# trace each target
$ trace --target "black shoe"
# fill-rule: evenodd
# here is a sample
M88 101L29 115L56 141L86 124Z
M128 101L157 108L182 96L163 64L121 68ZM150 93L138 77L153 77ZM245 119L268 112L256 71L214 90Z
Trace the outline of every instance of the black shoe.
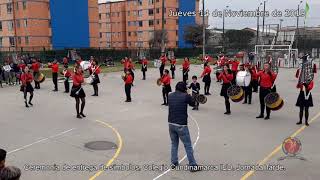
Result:
M243 102L243 104L247 104L247 102Z
M295 124L300 125L302 124L302 121L300 121Z
M131 102L131 100L127 100L124 102Z
M57 92L59 90L54 89L56 90L53 90L53 92Z
M174 169L178 166L180 165L177 163L173 163L175 164L171 164L171 169Z
M258 115L260 116L256 117L258 119L264 118L264 115Z
M165 104L167 103L164 103L160 105L164 106L167 105Z
M97 94L93 94L92 96L99 96Z
M79 113L77 116L78 119L82 119L82 118Z
M25 107L28 108L30 107L28 105L26 101L25 103Z
M251 105L253 103L249 102L248 104Z
M309 126L309 123L307 122L304 124L307 126Z
M64 91L64 93L69 93L69 91Z
M270 118L270 116L267 116L263 119L265 120L269 120Z
M228 112L228 111L223 114L228 115L232 114L230 113L232 112Z
M192 110L196 110L195 106Z
M210 96L211 94L212 93L208 93L206 94Z
M190 172L194 173L192 172L198 172L203 170L203 166L196 165L194 166L190 166Z
M31 106L33 106L33 104L31 102L27 103Z
M83 117L87 117L82 113L79 114Z

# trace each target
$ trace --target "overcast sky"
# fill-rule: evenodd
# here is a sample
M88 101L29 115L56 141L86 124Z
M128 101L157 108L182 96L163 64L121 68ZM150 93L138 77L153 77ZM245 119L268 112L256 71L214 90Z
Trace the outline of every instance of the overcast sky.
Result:
M221 11L227 6L232 10L238 11L242 9L245 11L256 10L257 8L263 0L204 0L207 7L211 12L217 9ZM293 9L297 10L300 0L267 0L266 5L266 11L271 12L277 9L283 12L287 9ZM225 28L234 28L239 29L247 27L256 27L257 23L257 18L229 18L231 17L225 19ZM307 0L310 7L310 14L306 22L307 26L320 26L320 0ZM284 17L280 18L268 17L266 19L266 23L279 24L281 18L283 21L283 26L296 26L297 18L292 18ZM211 28L215 27L222 28L222 18L216 17L209 17L209 23ZM302 10L305 8L306 0L304 0L301 6ZM303 25L304 18L300 18L300 24ZM262 19L260 19L260 24L262 24ZM263 6L261 6L260 9L263 10Z

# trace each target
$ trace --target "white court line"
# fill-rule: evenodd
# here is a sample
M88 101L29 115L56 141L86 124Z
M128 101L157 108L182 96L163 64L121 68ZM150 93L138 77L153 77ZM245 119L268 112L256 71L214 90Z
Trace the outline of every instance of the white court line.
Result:
M196 146L200 137L200 130L198 122L197 122L194 117L189 114L189 116L195 123L197 127L198 131L197 137L196 140L193 145L193 148L194 150ZM160 178L165 175L171 171L171 169L169 169L167 170L161 174L154 178L152 179L155 180L156 180ZM179 164L186 159L187 155L185 155L179 162Z
M54 138L65 134L70 132L74 130L76 128L73 128L62 132L55 135L53 135L49 137L41 139L37 141L21 147L11 151L6 154L11 154L16 152L19 151L23 150L29 147L34 145L48 140Z

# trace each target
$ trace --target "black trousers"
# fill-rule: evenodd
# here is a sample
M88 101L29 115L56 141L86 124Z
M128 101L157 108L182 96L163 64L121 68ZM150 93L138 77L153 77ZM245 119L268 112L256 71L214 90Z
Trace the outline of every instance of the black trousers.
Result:
M147 79L146 78L146 71L144 70L142 70L143 76L143 80Z
M251 83L249 86L245 87L243 87L245 94L245 102L244 100L245 103L249 102L251 105L252 97L252 88Z
M211 84L211 80L210 82L205 82L204 89L204 93L207 94L208 94L210 89Z
M40 83L36 81L34 81L35 83L35 87L36 89L40 89ZM39 72L33 72L33 76L34 78L38 76Z
M228 96L224 96L225 100L225 104L226 112L230 113L231 111L229 97Z
M65 78L64 84L65 88L65 92L68 93L69 93L70 89L69 78L67 78L66 80Z
M168 102L168 97L169 93L164 86L162 90L163 100L164 104L167 104Z
M52 73L52 77L54 86L54 90L58 90L58 73Z
M173 79L175 79L175 70L171 70L172 78Z
M182 71L183 75L183 82L185 82L186 83L188 79L188 71L186 70L184 70Z
M134 82L135 76L134 71L131 69L129 69L130 74L132 75L133 80Z
M258 80L253 80L251 84L252 84L253 92L258 92L258 88L259 84L258 85Z
M93 85L94 92L95 93L93 94L98 96L98 91L99 87L98 89L98 84L96 83L91 84Z
M267 95L271 92L271 88L266 88L260 87L259 97L260 101L260 115L264 116L264 112L266 108L267 117L269 117L271 112L270 108L269 108L265 105L265 101L264 100Z
M131 97L131 90L132 84L125 84L125 88L126 98L127 101L131 101L132 100Z
M159 69L160 73L160 77L164 76L163 75L164 70L165 66L166 65L162 64L161 65Z
M298 122L302 122L303 117L303 113L305 110L305 122L308 123L309 115L309 107L300 106L299 119L300 121Z

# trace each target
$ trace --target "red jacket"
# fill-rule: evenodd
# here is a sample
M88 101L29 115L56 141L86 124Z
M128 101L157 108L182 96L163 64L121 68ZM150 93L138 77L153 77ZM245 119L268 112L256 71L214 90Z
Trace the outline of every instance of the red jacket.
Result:
M227 84L231 83L232 79L233 81L233 74L229 74L221 73L220 74L218 78L219 80L223 80L224 85L225 84Z
M125 84L132 84L133 82L133 78L131 74L127 74L129 75L126 75L125 82Z
M313 89L314 85L314 81L312 81L308 84L307 89L307 91L311 91ZM302 91L303 91L304 87L304 85L302 84L298 84L297 87L298 88Z
M203 62L208 63L212 61L212 57L209 56L205 56L202 58Z
M95 74L97 74L97 75L101 73L101 70L99 66L95 65L96 66L91 65L89 69L90 74L92 74L95 69Z
M64 77L68 78L71 77L71 71L67 69L68 70L64 70L63 73Z
M18 67L21 71L25 71L24 70L26 66L26 64L24 63L20 63L18 66Z
M129 61L127 60L122 60L121 63L122 63L124 68L127 69L128 69L129 63Z
M278 74L276 74L272 72L271 71L271 76L267 73L263 72L265 71L260 71L260 73L259 71L257 75L258 77L259 79L260 77L260 86L264 88L270 88L273 86L275 79L276 81L277 75Z
M176 63L176 59L173 59L170 61L171 65L175 65Z
M142 65L147 65L149 63L147 59L143 59L142 61Z
M59 69L59 65L56 63L53 64L48 67L52 69L52 73L58 73Z
M190 62L188 61L184 61L182 65L183 66L183 70L189 70L190 66Z
M206 66L204 69L202 74L201 77L205 77L204 76L209 74L210 76L212 69L211 71L211 67L210 66Z
M30 73L23 73L21 76L21 80L23 85L27 85L25 84L30 83L33 81L33 75Z
M251 72L252 80L258 80L257 70L256 66L254 67L250 70Z
M171 79L170 75L165 75L161 78L161 82L165 85L170 85L171 81Z
M34 72L39 72L40 67L40 63L38 62L34 62L33 64L32 62L31 68L33 71Z
M165 56L161 56L160 59L163 65L164 64L165 66L167 59L167 57Z
M82 74L78 74L76 72L73 76L73 85L75 86L79 86L84 82L84 78Z
M231 61L230 60L229 65L233 65L232 66L231 70L234 72L238 71L238 67L240 63L239 61Z

